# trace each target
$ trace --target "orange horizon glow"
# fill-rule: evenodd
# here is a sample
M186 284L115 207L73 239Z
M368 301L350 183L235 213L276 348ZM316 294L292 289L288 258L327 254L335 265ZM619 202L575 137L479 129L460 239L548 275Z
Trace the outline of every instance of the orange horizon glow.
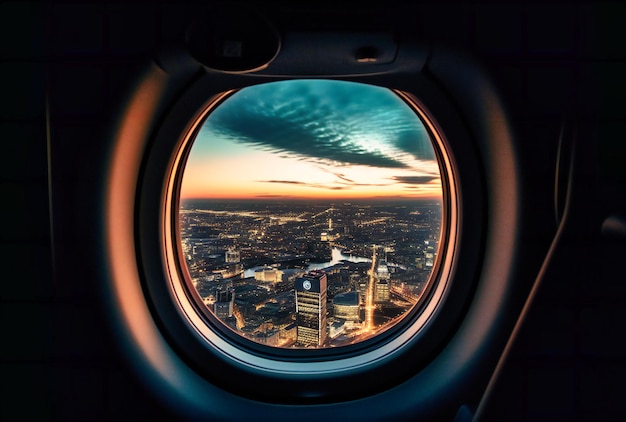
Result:
M356 200L409 199L441 199L443 196L440 184L430 185L420 193L406 193L392 189L386 194L383 189L361 192L349 193L343 192L335 194L324 192L315 193L311 192L284 191L282 192L278 189L266 192L234 192L231 190L226 190L226 192L218 187L211 192L207 192L203 189L196 191L189 189L181 191L180 200L205 199L246 200L292 199L297 200Z
M235 199L258 200L269 199L362 200L401 199L442 199L442 189L439 166L426 130L419 118L405 103L389 90L372 86L345 82L312 80L279 82L247 88L233 95L208 116L197 136L185 166L180 192L180 199Z
M227 154L213 153L191 156L186 166L181 189L181 198L264 199L262 198L341 199L395 198L400 197L412 198L441 197L442 190L437 161L412 160L410 169L394 169L353 165L333 165L278 155L272 152L255 150L250 148L244 149L231 143L229 147L238 151ZM413 177L424 177L425 183L410 183ZM220 144L227 145L227 140L219 140Z
M409 200L413 199L428 200L442 200L444 195L436 195L430 196L426 195L418 196L417 195L411 196L406 195L404 196L355 196L351 197L345 196L284 196L274 195L260 196L190 196L180 197L180 201L205 200L299 200L317 200L340 201L347 201L356 200L354 201L370 200L374 201L381 200Z

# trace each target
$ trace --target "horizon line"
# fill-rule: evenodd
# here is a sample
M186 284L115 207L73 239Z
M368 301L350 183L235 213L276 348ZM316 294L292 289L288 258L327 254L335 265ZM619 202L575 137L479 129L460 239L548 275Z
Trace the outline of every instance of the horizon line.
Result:
M424 199L433 200L443 200L443 195L428 195L426 196L378 196L356 197L318 197L282 196L263 196L241 197L181 197L179 201L204 200L256 200L260 201L271 200L322 200L337 201L368 200L420 200Z

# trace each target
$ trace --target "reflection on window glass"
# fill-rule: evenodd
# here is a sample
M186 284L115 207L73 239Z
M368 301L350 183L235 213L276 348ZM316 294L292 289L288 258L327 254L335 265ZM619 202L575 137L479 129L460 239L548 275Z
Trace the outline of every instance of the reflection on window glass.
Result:
M364 84L323 80L298 80L263 84L242 89L223 102L205 120L193 144L183 173L179 217L182 249L192 282L205 305L217 318L241 336L266 345L285 348L325 348L359 343L390 328L413 308L424 291L436 261L442 221L442 191L439 166L428 132L414 111L391 90Z

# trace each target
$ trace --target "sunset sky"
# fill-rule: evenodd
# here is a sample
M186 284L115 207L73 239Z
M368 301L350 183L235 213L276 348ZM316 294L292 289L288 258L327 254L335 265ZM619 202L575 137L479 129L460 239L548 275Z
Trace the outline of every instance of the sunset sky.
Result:
M263 84L246 88L234 94L209 115L194 143L184 172L181 198L316 198L349 199L383 197L441 197L441 187L438 166L426 130L417 116L401 99L388 89L355 83L323 80L294 80Z

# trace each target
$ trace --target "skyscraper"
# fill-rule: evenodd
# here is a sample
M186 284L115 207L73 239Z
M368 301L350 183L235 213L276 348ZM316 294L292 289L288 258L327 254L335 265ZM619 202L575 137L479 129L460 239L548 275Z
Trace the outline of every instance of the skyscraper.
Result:
M213 306L214 314L219 318L223 320L233 315L234 303L234 292L231 288L227 290L218 290L215 294L216 300Z
M327 315L326 303L327 297L327 277L325 273L321 271L312 271L297 279L295 284L296 300L297 345L305 347L313 346L318 347L323 345L326 339L327 323L326 319Z

